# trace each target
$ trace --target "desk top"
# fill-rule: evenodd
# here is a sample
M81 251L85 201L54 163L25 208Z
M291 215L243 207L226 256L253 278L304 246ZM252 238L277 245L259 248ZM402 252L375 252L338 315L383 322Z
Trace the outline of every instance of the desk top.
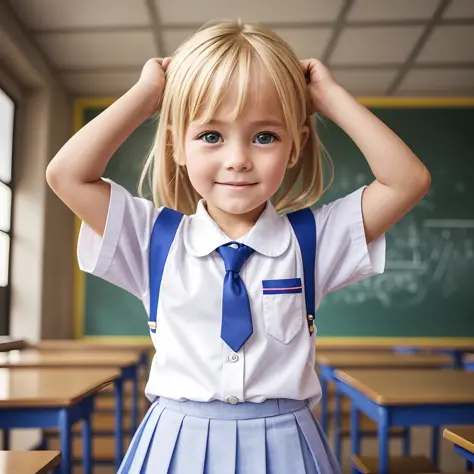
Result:
M376 403L382 405L407 405L430 404L455 404L459 403L474 404L474 372L455 370L431 370L411 369L371 370L337 370L335 376L360 392Z
M316 357L316 365L325 366L330 366L336 368L388 368L392 367L397 368L438 368L444 366L450 366L452 363L452 357L438 354L399 354L391 352L373 352L358 351L354 352L346 351L340 352L336 351L330 352L317 352Z
M24 348L26 346L26 342L22 339L12 338L8 336L0 336L0 352Z
M392 349L396 347L411 347L428 350L457 350L470 351L474 352L474 338L451 338L435 337L431 338L405 337L318 337L316 341L316 348L324 350L383 350Z
M70 406L78 402L90 394L101 391L120 376L120 372L116 369L96 369L92 368L82 369L42 369L0 369L0 408L26 407Z
M49 472L60 463L61 457L61 453L58 451L0 451L0 474L44 474Z
M30 344L30 348L36 348L42 350L91 350L98 351L119 350L117 351L133 350L141 352L147 351L151 351L154 349L151 340L141 341L132 340L128 341L125 339L118 342L114 341L114 340L101 342L88 340L74 339L45 339Z
M474 426L459 426L445 429L443 434L444 438L474 454Z
M78 351L52 351L46 352L28 349L21 351L13 351L0 353L0 368L36 368L45 367L49 368L74 367L120 368L129 366L133 364L138 364L140 355L138 351L128 351L124 352L112 351L107 352L103 351L92 351L88 350Z

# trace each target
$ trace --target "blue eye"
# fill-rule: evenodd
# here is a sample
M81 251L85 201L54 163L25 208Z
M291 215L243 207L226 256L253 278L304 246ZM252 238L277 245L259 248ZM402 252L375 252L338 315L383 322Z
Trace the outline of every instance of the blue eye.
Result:
M215 132L207 132L197 137L201 140L202 140L207 143L211 144L215 144L219 142L219 141L222 137L219 133Z
M255 138L258 144L265 145L267 145L273 143L276 139L275 135L271 133L263 132L264 133L259 133Z

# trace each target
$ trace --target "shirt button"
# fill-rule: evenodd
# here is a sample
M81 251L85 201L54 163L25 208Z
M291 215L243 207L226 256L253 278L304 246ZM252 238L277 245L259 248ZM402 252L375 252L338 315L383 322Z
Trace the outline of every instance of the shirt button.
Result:
M230 247L234 249L238 249L239 247L239 245L235 243L231 244Z
M238 403L238 399L237 398L233 396L229 396L228 398L227 396L227 402L231 404L236 404Z
M230 355L229 353L228 359L231 363L235 363L236 362L239 360L239 356L237 354L233 353L231 353Z

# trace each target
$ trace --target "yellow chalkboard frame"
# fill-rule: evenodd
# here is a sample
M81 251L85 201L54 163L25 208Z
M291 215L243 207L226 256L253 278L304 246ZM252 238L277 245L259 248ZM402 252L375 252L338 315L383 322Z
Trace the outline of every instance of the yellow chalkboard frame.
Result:
M368 107L401 108L441 108L474 107L474 97L358 97L359 102ZM131 340L142 341L149 340L148 336L127 337L123 336L84 336L84 309L85 287L85 274L79 270L75 251L74 254L74 338L98 341L112 341ZM415 338L407 343L407 338L363 337L325 337L318 340L319 347L326 346L333 346L342 347L354 344L361 346L388 346L425 345L434 343L439 339L446 345L446 338ZM84 112L87 108L108 107L118 98L115 97L99 97L95 98L79 98L74 101L74 133L84 126ZM450 338L451 344L474 346L474 338ZM74 249L76 248L80 225L80 220L75 218L75 236Z

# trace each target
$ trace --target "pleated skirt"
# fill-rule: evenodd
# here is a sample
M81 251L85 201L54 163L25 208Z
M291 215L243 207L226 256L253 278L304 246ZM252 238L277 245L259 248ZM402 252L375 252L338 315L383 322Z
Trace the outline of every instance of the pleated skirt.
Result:
M219 401L203 402L186 401L182 402L161 397L153 403L136 432L119 469L118 474L341 474L340 468L317 421L305 401L274 399L259 403L244 402L233 405Z

